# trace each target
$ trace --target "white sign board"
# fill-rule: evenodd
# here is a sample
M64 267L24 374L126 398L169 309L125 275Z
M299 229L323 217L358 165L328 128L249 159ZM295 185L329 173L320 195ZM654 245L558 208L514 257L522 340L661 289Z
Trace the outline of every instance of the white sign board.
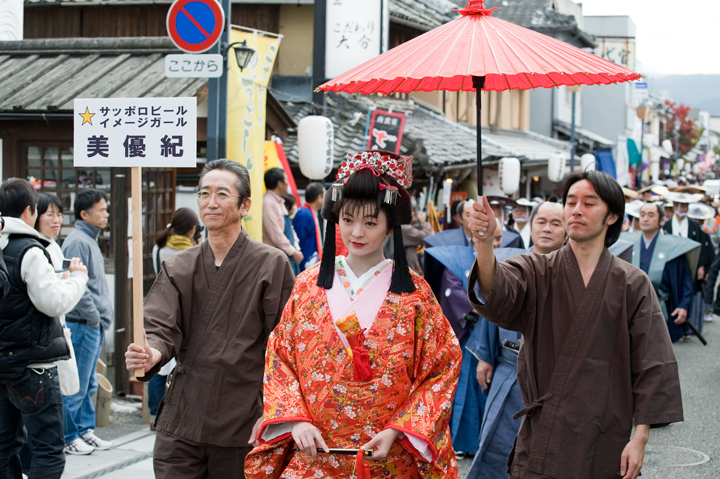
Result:
M220 54L170 54L165 56L165 77L190 78L210 78L221 77L223 72L223 56Z
M631 70L635 71L635 64L636 44L634 39L621 40L611 37L605 38L601 37L597 37L597 47L591 52L596 55L606 59Z
M333 78L342 74L377 56L387 49L387 43L389 19L388 0L327 0L326 19L326 46L325 77Z
M11 41L23 39L23 14L24 2L19 0L0 0L0 41Z
M647 82L634 82L634 102L636 106L640 106L645 99L649 98L649 93L648 86Z
M74 167L196 167L197 131L196 97L179 97L175 98L130 98L74 99Z

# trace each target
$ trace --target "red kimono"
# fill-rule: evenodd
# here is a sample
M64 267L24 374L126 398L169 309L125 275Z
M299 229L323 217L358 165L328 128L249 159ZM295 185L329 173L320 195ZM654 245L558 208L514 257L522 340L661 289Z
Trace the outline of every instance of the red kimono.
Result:
M392 263L387 268L378 270L356 293L352 291L344 273L343 257L338 257L334 287L328 291L316 285L319 267L313 267L299 275L280 322L269 338L264 379L264 422L259 433L263 445L253 450L246 459L245 474L247 478L350 478L356 475L355 457L320 453L315 460L305 453L290 450L294 444L287 425L281 424L291 421L307 421L318 427L329 448L359 448L385 428L394 428L404 433L392 446L386 461L366 461L371 477L404 478L458 478L458 470L450 439L449 420L461 362L459 343L426 282L413 273L417 292L398 295L388 292ZM339 311L355 310L371 322L365 333L364 347L368 354L372 372L370 381L356 381L353 375L353 361L348 352L346 339L334 324Z

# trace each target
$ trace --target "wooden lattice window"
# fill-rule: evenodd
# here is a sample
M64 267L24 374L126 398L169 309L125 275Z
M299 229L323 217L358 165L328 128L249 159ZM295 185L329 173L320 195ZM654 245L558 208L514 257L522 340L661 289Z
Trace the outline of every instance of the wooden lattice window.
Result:
M87 188L93 188L106 192L109 204L112 196L112 178L113 172L111 168L73 168L73 148L71 143L53 143L35 142L26 146L27 170L25 176L39 192L57 196L62 203L64 217L58 243L62 242L72 229L76 220L74 213L74 203L75 197L80 190ZM101 234L98 240L104 256L108 258L114 256L110 229L111 221L108 227Z
M155 278L155 273L153 265L152 251L157 239L171 222L175 204L175 170L171 168L155 168L151 169L143 168L142 172L143 190L143 267L145 292L147 293Z

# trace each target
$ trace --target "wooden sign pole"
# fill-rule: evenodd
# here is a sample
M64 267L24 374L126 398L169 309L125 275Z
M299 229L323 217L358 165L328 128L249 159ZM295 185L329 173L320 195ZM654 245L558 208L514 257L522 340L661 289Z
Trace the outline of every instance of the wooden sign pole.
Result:
M143 292L143 273L142 228L142 182L141 167L131 167L132 222L133 272L133 342L138 345L143 346L144 342ZM144 377L144 369L139 369L134 372L136 377Z

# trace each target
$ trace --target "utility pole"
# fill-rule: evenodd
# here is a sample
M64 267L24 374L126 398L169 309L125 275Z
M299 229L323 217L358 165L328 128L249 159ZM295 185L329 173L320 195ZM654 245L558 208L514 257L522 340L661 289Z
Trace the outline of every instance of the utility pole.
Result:
M226 157L227 135L227 111L228 73L226 52L229 44L229 35L231 28L231 0L219 0L225 16L225 27L219 41L214 45L208 53L222 54L224 56L222 77L210 78L208 84L207 150L206 157L208 161Z
M317 111L320 105L324 105L324 93L314 91L325 82L326 40L326 13L327 9L326 4L327 0L315 0L314 5L314 32L313 45L312 90L313 88L312 99L314 106L313 110L317 114L322 114L322 111Z

